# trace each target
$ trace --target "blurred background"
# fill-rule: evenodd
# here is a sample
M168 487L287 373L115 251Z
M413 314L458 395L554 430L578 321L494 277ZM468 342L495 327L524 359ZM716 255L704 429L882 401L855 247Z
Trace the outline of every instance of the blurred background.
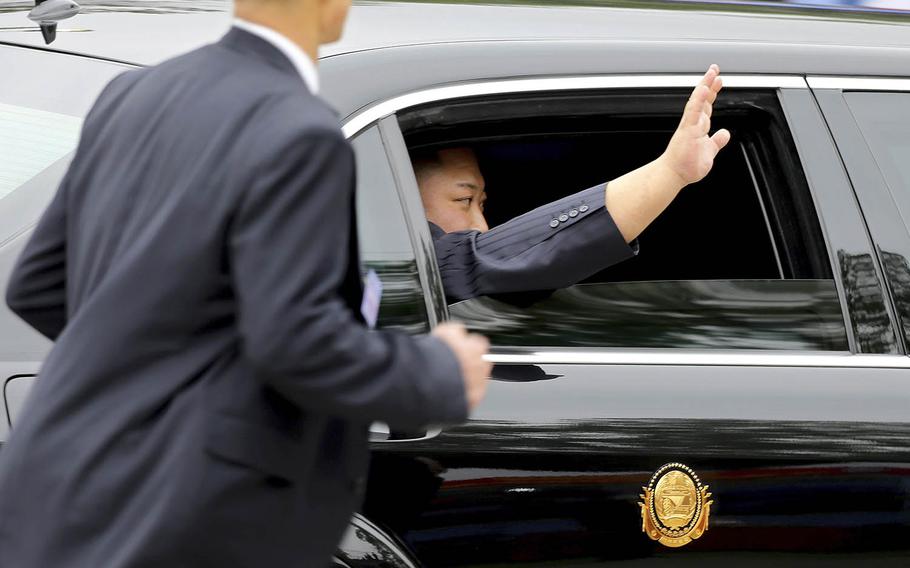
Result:
M822 8L848 10L903 11L910 11L910 0L405 0L409 1L423 1L453 3L510 4L531 4L544 5L549 4L621 6L630 7L648 7L657 4L693 4L701 7L712 4L753 6L757 8L780 7L784 5L806 8Z
M758 1L736 0L720 0L716 3L734 3L759 5L766 4L788 4L809 7L844 8L863 9L890 10L910 10L910 0L774 0ZM675 0L678 1L693 1L691 0Z
M910 0L387 0L391 1L413 1L455 3L496 4L524 4L547 5L563 4L567 5L643 7L649 7L658 4L701 5L733 5L752 6L756 8L778 8L785 5L797 8L891 11L910 11ZM231 0L82 0L78 3L90 11L94 7L127 11L210 10L224 10L232 4ZM32 9L35 0L0 0L0 12ZM357 4L380 2L385 0L353 1Z

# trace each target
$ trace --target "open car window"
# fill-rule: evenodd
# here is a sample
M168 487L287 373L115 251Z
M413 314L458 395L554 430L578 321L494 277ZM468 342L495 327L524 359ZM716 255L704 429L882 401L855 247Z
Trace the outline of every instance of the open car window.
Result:
M726 91L715 106L712 129L730 128L734 140L717 159L714 170L704 181L686 188L668 209L639 237L640 254L566 289L506 294L463 301L449 306L451 316L488 335L496 346L549 346L849 350L844 312L809 189L775 91ZM536 207L619 176L659 156L675 128L689 91L669 89L512 95L436 103L398 114L411 154L439 148L469 145L477 155L487 188L486 212L491 227Z

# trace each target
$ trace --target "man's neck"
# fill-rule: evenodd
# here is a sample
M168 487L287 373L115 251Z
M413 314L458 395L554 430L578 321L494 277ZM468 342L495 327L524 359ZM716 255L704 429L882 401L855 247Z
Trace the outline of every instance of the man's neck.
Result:
M235 7L235 17L270 28L284 36L300 47L314 62L318 60L319 33L317 15L308 13L313 11L304 7L312 5L304 2L296 3L258 4L251 6L238 3Z

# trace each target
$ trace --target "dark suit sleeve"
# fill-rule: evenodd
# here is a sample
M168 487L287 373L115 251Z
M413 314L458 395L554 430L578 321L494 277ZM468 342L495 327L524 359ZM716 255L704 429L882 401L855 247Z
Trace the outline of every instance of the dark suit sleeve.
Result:
M261 170L247 192L231 231L230 248L232 272L240 305L240 328L244 353L268 384L298 405L362 422L383 421L401 429L463 422L468 414L459 364L450 349L434 337L413 337L399 333L367 330L340 295L348 262L354 167L352 150L339 132L311 132L269 152L277 158Z
M540 207L483 233L476 231L462 231L445 234L432 224L438 262L447 298L454 302L484 295L555 289L570 286L603 269L637 255L637 242L626 243L605 206L605 185L599 185Z
M6 293L6 302L10 309L35 329L50 339L55 340L66 324L66 184L65 178L51 203L44 213L12 272Z
M67 323L66 290L66 207L69 172L67 172L53 199L41 218L18 260L10 278L6 292L6 302L10 309L39 332L54 341L59 335ZM137 74L133 71L118 75L107 84L86 116L80 138L79 147L93 136L92 125L105 114L105 104L111 99L112 93L121 91L127 77ZM78 149L72 162L80 160Z

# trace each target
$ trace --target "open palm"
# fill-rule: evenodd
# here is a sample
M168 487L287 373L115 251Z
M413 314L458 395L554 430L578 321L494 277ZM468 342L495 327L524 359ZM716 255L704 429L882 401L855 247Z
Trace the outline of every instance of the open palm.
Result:
M719 66L712 65L692 93L688 101L679 125L664 154L665 161L681 179L684 185L694 183L704 178L712 169L715 156L730 140L730 132L725 129L718 130L713 136L709 136L714 101L722 87Z

